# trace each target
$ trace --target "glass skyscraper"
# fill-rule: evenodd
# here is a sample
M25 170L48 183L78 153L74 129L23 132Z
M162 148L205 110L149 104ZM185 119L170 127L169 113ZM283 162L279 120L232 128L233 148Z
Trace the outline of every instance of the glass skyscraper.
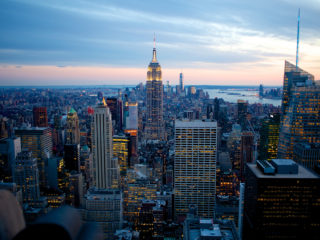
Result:
M293 150L296 144L302 143L315 144L320 143L320 85L314 81L314 76L306 72L292 64L286 61L285 66L284 80L282 104L282 113L280 127L278 151L278 158L293 159Z

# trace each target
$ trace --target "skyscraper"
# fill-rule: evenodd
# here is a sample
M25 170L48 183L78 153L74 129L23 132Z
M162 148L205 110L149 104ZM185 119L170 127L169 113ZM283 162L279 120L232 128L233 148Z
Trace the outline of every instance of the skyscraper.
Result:
M320 85L315 82L313 76L292 64L286 61L285 64L284 83L283 88L282 107L282 113L281 118L278 151L278 158L282 158L293 159L293 150L296 144L302 143L313 144L320 143Z
M48 127L47 109L46 107L34 107L33 110L33 116L34 126L37 127Z
M162 78L161 67L157 60L156 55L156 49L154 46L153 51L153 57L148 67L146 88L147 94L146 98L147 104L146 102L147 109L146 130L146 134L145 138L148 140L164 140L163 117L163 91Z
M107 104L110 110L111 114L112 120L114 123L114 129L118 130L116 131L121 131L123 123L123 117L122 100L115 97L111 97L113 98L107 98Z
M238 121L238 123L242 126L240 127L244 130L246 129L247 121L246 122L247 118L248 109L247 111L248 106L248 102L244 100L239 99L237 102Z
M68 113L67 118L66 141L66 143L69 144L80 144L80 136L79 119L77 113L72 107Z
M93 157L94 179L94 186L100 189L118 188L119 184L118 167L117 159L113 159L112 142L112 125L111 114L109 109L104 100L103 103L99 103L96 107L94 111L93 119L92 124L92 141Z
M267 160L269 160L277 158L277 153L279 138L280 116L280 114L276 113L275 113L266 118L261 121L260 135L259 154L259 158L257 159L263 160L269 159Z
M289 159L275 159L270 161L258 160L256 164L248 163L246 166L246 175L243 226L243 239L303 239L307 236L308 239L318 239L320 232L320 220L319 216L320 212L320 177Z
M244 182L245 174L244 172L246 163L250 163L254 162L254 136L252 132L248 131L244 131L241 135L241 141L240 160L240 181L243 182Z
M37 159L33 157L31 152L27 151L23 151L18 154L16 160L14 174L14 181L19 189L22 189L23 197L23 202L31 204L39 200L40 196L39 181L39 173L37 165Z
M40 183L40 187L47 187L46 164L47 160L51 157L52 153L52 134L50 128L41 128L35 127L37 128L21 128L15 130L15 135L21 138L21 149L26 149L32 152L32 156L37 159L37 164L39 172Z
M216 165L217 143L217 122L206 122L198 120L193 121L175 121L175 148L174 171L174 183L175 199L174 197L175 213L176 217L181 218L185 217L188 212L189 206L193 204L198 207L199 216L206 218L211 218L214 216L216 191Z
M179 76L179 80L180 86L179 85L180 89L180 94L184 93L184 88L183 77L183 73L181 72Z

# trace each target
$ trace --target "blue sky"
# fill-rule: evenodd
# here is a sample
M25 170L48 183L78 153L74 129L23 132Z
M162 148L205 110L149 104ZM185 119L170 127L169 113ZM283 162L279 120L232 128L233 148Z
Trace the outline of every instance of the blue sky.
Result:
M153 34L156 33L158 55L158 59L163 69L164 80L177 83L180 70L184 71L187 84L229 84L246 85L250 84L281 85L284 60L295 61L297 10L301 7L300 66L319 78L320 48L320 2L316 0L297 1L293 0L282 0L260 1L249 0L241 1L237 0L215 1L211 0L195 1L166 0L162 1L138 1L92 0L88 1L74 0L0 0L0 85L47 85L68 83L83 84L88 83L89 77L92 84L113 84L115 79L128 84L133 84L145 81L146 68L151 58L153 43ZM90 68L92 72L101 71L101 75L90 74ZM82 72L85 68L88 75L84 78ZM132 70L135 74L122 74ZM45 76L45 69L51 77ZM60 71L63 66L65 72Z

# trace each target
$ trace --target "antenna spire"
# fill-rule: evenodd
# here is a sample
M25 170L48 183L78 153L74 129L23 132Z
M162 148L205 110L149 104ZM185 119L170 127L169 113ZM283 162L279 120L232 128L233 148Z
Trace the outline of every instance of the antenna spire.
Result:
M296 56L296 69L298 68L299 58L299 38L300 32L299 34L300 24L300 8L299 8L298 12L298 16L297 31L297 41Z
M154 48L156 48L156 41L155 32L154 34L154 40L153 38L154 42Z

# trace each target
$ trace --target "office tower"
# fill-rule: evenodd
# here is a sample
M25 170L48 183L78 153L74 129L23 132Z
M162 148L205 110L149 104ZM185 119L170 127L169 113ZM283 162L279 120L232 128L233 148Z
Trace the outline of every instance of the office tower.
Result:
M260 134L259 155L258 159L260 160L264 160L268 159L269 160L277 158L278 147L279 137L280 119L280 115L281 114L275 113L266 118L261 121L261 126L259 134Z
M246 128L247 123L247 119L248 109L247 111L248 106L248 102L240 99L237 102L237 112L238 122L241 126L241 127L244 131Z
M185 217L191 204L198 206L199 216L212 218L214 216L215 206L216 180L217 126L217 122L206 122L198 120L192 121L181 121L177 120L175 123L175 148L174 171L174 179L175 197L174 201L176 217L181 218Z
M32 205L34 202L38 201L40 197L39 180L39 173L37 165L37 159L33 157L31 152L27 151L23 151L17 154L14 172L14 181L19 189L22 189L23 197L23 202L28 203Z
M0 181L8 182L12 182L13 171L13 167L15 163L15 159L18 153L21 152L21 143L20 138L3 138L1 139L0 140Z
M75 172L71 172L69 176L69 193L67 197L70 205L74 206L75 207L79 207L82 199L83 197L83 177L81 173L78 173L74 171Z
M66 144L80 144L80 136L79 119L77 113L73 108L71 108L67 115L67 119L66 138Z
M214 119L217 121L219 121L220 104L219 100L220 99L216 98L214 100Z
M156 181L151 180L143 170L139 169L140 165L135 165L135 170L131 169L127 171L127 175L124 192L124 200L123 204L124 208L124 218L128 221L137 224L141 203L144 200L156 200L157 196L157 192L158 190Z
M122 189L124 186L124 182L125 178L127 175L127 170L129 166L129 144L130 140L126 136L122 135L123 136L116 135L114 136L113 137L113 157L117 159L119 167L120 167L120 184Z
M156 55L156 49L154 46L153 51L153 57L148 67L146 87L147 94L146 99L147 112L146 127L145 131L146 133L145 138L148 140L164 140L163 113L163 93L162 78L161 67L157 60Z
M298 163L307 168L311 170L315 170L315 169L320 167L320 143L314 144L303 143L299 143L294 146L293 155L293 160Z
M49 188L52 189L58 190L59 188L58 180L59 178L59 169L61 166L61 162L64 167L64 161L62 157L53 157L49 159L48 158L47 171L48 174L47 179Z
M52 154L52 136L50 128L42 128L21 128L15 130L15 135L21 138L21 149L26 149L32 152L32 156L37 159L37 164L39 172L40 187L47 187L46 167L45 169L46 163Z
M117 231L115 230L121 229L122 221L122 201L121 194L120 190L110 189L108 190L104 189L100 189L92 188L94 189L89 189L83 200L82 217L85 222L95 222L101 227L104 234L104 239L113 239L113 234Z
M116 131L120 131L122 130L123 122L123 117L122 100L114 97L110 98L107 98L107 104L110 110L111 114L112 120L114 123L114 129L118 130Z
M65 169L69 171L68 172L74 171L79 172L80 170L80 145L78 144L65 144L64 147L64 155Z
M206 107L206 118L212 120L214 119L214 109L213 105L214 104L208 103Z
M179 80L180 86L179 84L180 89L180 93L184 93L184 88L183 77L183 73L181 72L179 76Z
M319 126L320 118L320 86L314 80L314 76L286 61L285 67L283 91L282 104L281 108L282 112L280 125L280 129L278 151L278 158L282 158L293 159L293 151L296 144L300 143L315 144L320 143L320 124Z
M90 151L89 147L86 145L84 146L82 146L80 150L80 169L83 176L84 176L85 182L87 186L88 187L92 185L92 181L93 173L92 174L93 168L93 163L92 154Z
M256 164L247 163L246 168L245 197L244 202L243 239L304 239L307 235L309 239L318 239L320 232L320 220L319 216L320 212L320 177L300 165L289 159L274 159L270 161L262 160L258 160Z
M34 107L33 110L33 118L34 126L37 127L48 127L48 121L47 112L47 108L45 107Z
M112 129L111 114L109 109L104 100L96 106L94 111L92 123L92 143L93 157L94 179L94 186L99 189L103 189L118 188L119 183L118 172L119 171L118 166L117 159L113 159L112 140Z
M240 239L242 239L243 225L243 217L244 205L245 183L240 183L240 192L239 201L238 218L238 235Z
M127 112L125 116L125 120L126 124L125 125L125 129L133 129L137 130L138 128L138 103L134 102L135 103L130 103L126 102L125 105L126 103Z
M261 84L260 83L259 90L259 96L261 99L264 95L263 85Z
M255 159L254 158L254 136L252 132L246 131L244 132L242 132L241 139L240 161L240 181L243 182L244 182L245 174L245 167L246 163L253 163Z

